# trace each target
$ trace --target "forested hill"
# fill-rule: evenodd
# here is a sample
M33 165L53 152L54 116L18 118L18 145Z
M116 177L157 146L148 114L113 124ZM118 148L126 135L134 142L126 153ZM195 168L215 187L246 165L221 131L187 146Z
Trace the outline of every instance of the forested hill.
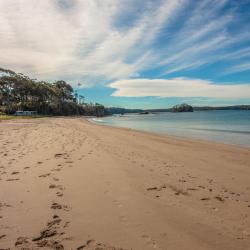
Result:
M214 107L208 106L198 107L194 107L194 110L197 111L202 111L217 110L250 110L250 105L235 105L231 106L224 106Z
M71 85L62 80L51 83L44 81L38 81L30 78L22 74L13 71L0 68L0 113L12 114L19 110L23 110L36 111L40 114L53 115L90 115L103 116L106 112L103 105L97 103L93 104L84 102L84 97L80 95L75 91L73 89Z
M160 109L131 109L121 108L111 107L106 110L111 114L116 114L135 113L140 113L147 112L151 113L168 112L172 112L173 110L173 108ZM249 110L250 112L250 105L236 105L232 106L223 106L215 107L207 106L193 107L193 110L196 111L202 111L221 110Z

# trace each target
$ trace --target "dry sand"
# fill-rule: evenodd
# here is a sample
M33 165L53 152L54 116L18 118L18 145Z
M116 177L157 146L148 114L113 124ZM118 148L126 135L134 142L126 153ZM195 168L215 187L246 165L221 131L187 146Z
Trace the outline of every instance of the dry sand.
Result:
M5 121L0 122L0 249L78 249L134 249L138 250L157 249L169 250L210 249L231 250L250 249L250 149L200 141L151 134L125 129L106 127L93 124L81 118L42 118L44 119Z

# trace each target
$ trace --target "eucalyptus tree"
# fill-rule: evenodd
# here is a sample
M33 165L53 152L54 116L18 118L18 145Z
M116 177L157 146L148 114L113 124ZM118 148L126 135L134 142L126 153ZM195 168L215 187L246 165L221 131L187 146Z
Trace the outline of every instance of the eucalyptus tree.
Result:
M85 97L82 95L78 95L77 91L74 91L71 85L62 80L51 83L44 81L38 81L22 74L17 74L10 70L5 70L0 68L0 110L4 111L7 113L13 113L18 110L34 110L42 114L71 115L81 114L102 116L105 112L105 109L103 105L97 103L95 104L91 103L89 104L85 103Z

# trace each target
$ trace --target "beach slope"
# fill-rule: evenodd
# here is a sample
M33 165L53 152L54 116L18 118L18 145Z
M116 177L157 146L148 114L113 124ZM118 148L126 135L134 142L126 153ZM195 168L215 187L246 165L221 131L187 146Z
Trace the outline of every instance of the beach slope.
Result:
M151 249L174 250L191 249L236 250L250 249L250 149L202 141L150 134L127 129L114 128L97 125L80 118L43 118L39 119L0 121L0 249L114 249L127 249L146 250Z

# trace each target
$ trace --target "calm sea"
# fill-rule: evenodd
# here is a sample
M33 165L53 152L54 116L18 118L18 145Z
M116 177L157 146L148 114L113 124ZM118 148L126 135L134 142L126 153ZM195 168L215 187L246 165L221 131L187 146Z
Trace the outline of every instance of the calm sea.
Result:
M229 110L227 111L198 111L190 113L170 113L170 112L145 115L131 114L126 114L122 116L113 116L102 118L94 118L93 121L101 124L135 129L145 131L178 136L202 139L230 144L236 144L250 147L250 111L235 111Z

